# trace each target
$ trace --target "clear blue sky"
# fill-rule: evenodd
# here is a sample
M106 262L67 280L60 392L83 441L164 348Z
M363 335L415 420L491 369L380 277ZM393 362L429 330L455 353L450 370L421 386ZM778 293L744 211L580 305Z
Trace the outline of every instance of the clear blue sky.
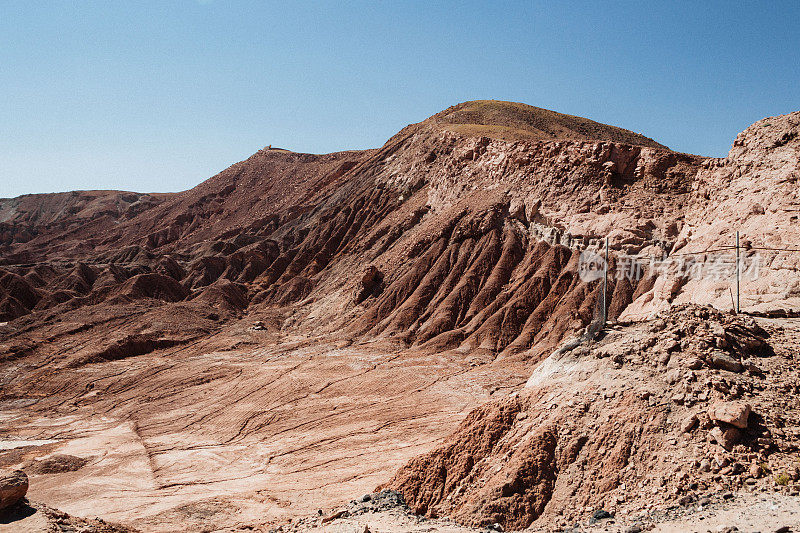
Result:
M758 118L800 110L800 1L702 2L470 2L249 2L214 0L132 2L46 1L8 1L0 7L0 197L75 189L108 188L142 191L176 191L188 188L269 144L309 153L377 147L398 130L460 101L475 99L513 100L585 117L643 133L679 151L724 156L736 134Z

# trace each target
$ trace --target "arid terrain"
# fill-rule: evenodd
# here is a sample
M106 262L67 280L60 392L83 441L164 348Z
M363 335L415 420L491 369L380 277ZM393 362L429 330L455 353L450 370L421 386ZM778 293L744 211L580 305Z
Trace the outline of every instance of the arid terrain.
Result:
M472 531L476 530L597 531L800 531L800 188L800 112L762 119L737 136L726 159L680 154L638 133L526 105L499 101L464 102L401 130L378 149L312 155L268 147L186 192L150 194L99 190L0 198L0 469L24 471L28 480L27 499L1 511L6 494L0 475L0 531ZM602 278L579 275L588 253L603 257L606 238L609 249L607 299ZM735 259L737 230L741 266L737 315Z

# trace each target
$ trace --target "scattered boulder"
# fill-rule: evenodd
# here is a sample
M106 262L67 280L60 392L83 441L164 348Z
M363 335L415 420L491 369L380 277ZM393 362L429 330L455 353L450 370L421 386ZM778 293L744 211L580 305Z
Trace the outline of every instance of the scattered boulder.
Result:
M739 440L741 436L741 433L739 429L735 427L730 426L724 427L713 427L709 434L709 439L718 444L727 451L730 451Z
M89 459L65 454L55 454L46 458L34 461L24 468L33 474L52 474L76 471L80 469L88 463Z
M0 509L4 509L16 504L24 498L27 492L29 484L27 476L22 470L15 470L11 471L0 471Z
M731 425L740 429L746 429L748 425L748 420L751 410L750 404L738 402L720 402L714 403L709 407L708 412L709 417L715 421Z
M710 354L708 362L713 367L718 369L725 370L736 373L742 372L744 368L742 364L737 360L723 352L715 351Z

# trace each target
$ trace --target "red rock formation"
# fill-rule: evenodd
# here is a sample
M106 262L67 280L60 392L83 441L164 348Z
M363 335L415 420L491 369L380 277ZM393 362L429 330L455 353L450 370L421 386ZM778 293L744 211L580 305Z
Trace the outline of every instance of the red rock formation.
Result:
M81 369L128 363L138 357L167 358L179 349L186 358L251 345L333 339L340 343L382 341L416 357L449 356L493 365L492 373L553 367L552 351L598 316L599 282L579 279L580 250L597 249L608 236L613 272L624 253L655 257L723 239L711 205L724 205L726 224L742 217L737 201L758 185L753 172L763 172L779 187L790 187L797 159L796 116L779 117L762 130L752 127L738 141L726 162L678 153L630 131L519 104L480 101L461 104L401 131L378 150L316 155L264 149L186 192L165 195L101 192L47 195L0 201L0 311L2 364L20 364L22 370L0 374L5 394L17 398L70 393L69 402L96 401L71 387L82 380ZM665 419L643 396L626 392L615 397L613 412L619 423L599 428L592 417L607 413L560 406L556 417L532 394L494 402L474 411L446 445L409 463L393 480L419 512L454 515L464 522L524 527L550 513L549 502L595 504L617 485L629 460L649 466L645 451L664 442L653 436ZM610 279L608 317L645 316L703 291L685 280L646 271L641 279ZM744 370L741 353L770 355L770 347L760 335L739 334L733 325L716 352L700 358L700 367L728 371ZM769 229L783 216L790 193L781 188L784 204L756 206L749 207L766 235L760 243L789 242L792 232ZM230 439L270 425L272 417L255 411L229 428L220 420L216 429ZM243 324L246 314L263 324L252 333ZM603 462L608 468L587 470L581 461ZM208 384L207 377L194 375L187 383ZM162 391L146 391L142 397L159 399ZM520 416L539 421L522 429ZM153 423L150 438L166 429ZM616 365L630 354L611 356ZM738 189L725 189L732 178Z

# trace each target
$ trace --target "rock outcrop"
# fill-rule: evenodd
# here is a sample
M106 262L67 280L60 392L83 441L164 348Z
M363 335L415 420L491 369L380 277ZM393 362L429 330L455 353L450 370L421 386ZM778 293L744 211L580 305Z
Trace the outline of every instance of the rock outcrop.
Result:
M657 502L697 499L697 493L716 489L734 490L755 481L749 466L773 462L777 471L793 461L784 452L797 449L790 439L777 443L766 437L787 414L796 422L797 408L787 412L774 401L795 378L783 372L783 358L792 357L789 345L781 345L778 356L747 352L745 356L760 363L747 362L748 375L716 369L708 363L715 346L728 330L736 330L744 338L763 343L766 332L746 321L705 308L687 307L658 320L616 328L603 339L555 351L537 367L524 390L490 402L473 411L443 445L403 466L387 486L400 491L412 509L427 516L450 516L478 528L498 523L507 529L523 529L533 524L549 528L565 527L589 516L581 509L607 509L622 517L633 516ZM715 458L715 465L708 465L707 458Z
M0 471L0 510L8 508L22 501L26 494L29 486L27 475L21 470L5 471Z

